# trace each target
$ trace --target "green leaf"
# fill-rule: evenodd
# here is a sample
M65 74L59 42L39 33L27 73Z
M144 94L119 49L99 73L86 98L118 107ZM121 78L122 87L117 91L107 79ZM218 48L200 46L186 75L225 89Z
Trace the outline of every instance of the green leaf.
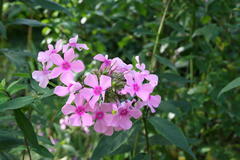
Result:
M177 70L175 66L172 62L165 58L160 56L156 56L158 61L160 62L158 63L160 63L167 66L168 67L175 71Z
M26 96L24 97L20 97L6 102L2 104L0 104L0 112L4 112L4 111L12 109L16 109L21 108L32 103L34 100L35 99L31 96Z
M173 143L170 143L167 139L160 135L156 135L152 136L149 140L150 144L152 145L156 144L155 145L167 146L165 145L170 145Z
M24 137L28 140L29 144L33 145L34 146L38 146L38 142L37 137L35 133L32 125L28 118L22 113L20 109L16 109L18 110L14 110L14 115L17 123L19 127L23 133Z
M127 142L128 137L130 136L133 130L132 128L131 130L118 132L115 133L111 136L103 136L100 140L97 146L94 151L92 156L92 160L96 160L100 159L105 156L108 155L109 155L115 151L126 142Z
M4 89L6 84L6 83L5 79L3 79L0 84L1 89Z
M209 25L205 25L204 27L197 29L194 33L192 37L201 36L201 35L204 36L205 39L208 43L211 40L215 39L218 36L220 29L216 24L207 24Z
M6 90L8 90L6 91L10 93L10 95L11 95L23 89L26 89L28 87L26 85L22 84L17 84L19 83L21 79L18 80L13 82L8 86Z
M229 83L219 92L218 97L219 97L224 93L232 89L240 86L240 77L239 77L235 79Z
M44 147L45 146L40 145L38 145L34 147L33 150L34 151L39 154L45 157L52 158L53 158L53 155L48 151L49 150Z
M188 153L195 159L196 159L195 156L192 151L185 136L184 135L181 130L172 123L167 120L163 119L159 117L151 117L149 120L150 122L154 127L158 134L162 135L165 138L170 142L173 144L174 144Z
M177 114L175 115L180 115L180 110L172 103L170 102L172 101L162 101L160 105L159 110L169 113L170 112Z
M17 77L28 78L30 78L31 77L29 73L14 73L13 75Z
M36 20L30 19L17 19L14 21L9 23L8 25L13 25L11 24L18 25L25 25L33 27L43 27L47 25L45 24L44 24Z
M14 110L14 115L17 123L19 127L23 133L23 134L25 138L28 142L31 147L32 147L35 152L45 157L49 157L52 158L53 156L46 148L38 144L38 141L37 136L31 123L27 117L22 113L20 109L16 109L18 110Z
M53 1L49 0L32 0L36 3L35 4L42 6L44 8L51 10L55 10L63 12L69 15L71 15L71 14L67 8L65 8L59 4Z
M17 139L19 138L12 137L8 135L0 135L0 151L7 150L8 150L15 147L19 145L23 145L24 143L25 142L21 139Z
M15 155L11 154L10 153L6 151L7 152L0 152L0 159L3 160L19 160L19 158L16 158Z

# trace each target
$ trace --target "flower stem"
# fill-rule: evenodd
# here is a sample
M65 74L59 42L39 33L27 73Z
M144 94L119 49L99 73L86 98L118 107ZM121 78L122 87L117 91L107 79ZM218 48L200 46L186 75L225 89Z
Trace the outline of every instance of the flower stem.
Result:
M143 120L142 118L145 132L146 148L147 153L150 155L151 158L150 146L149 143L149 139L148 132L147 123L148 109L145 109L144 115L143 116Z
M171 0L168 0L167 3L167 4L164 11L163 15L160 22L158 30L154 44L154 45L151 61L151 69L152 71L155 67L156 63L155 53L156 54L157 47L160 35L162 31L164 22L165 20L168 9L171 2Z
M30 160L32 160L32 159L29 146L27 139L24 137L24 139L27 150L29 157Z

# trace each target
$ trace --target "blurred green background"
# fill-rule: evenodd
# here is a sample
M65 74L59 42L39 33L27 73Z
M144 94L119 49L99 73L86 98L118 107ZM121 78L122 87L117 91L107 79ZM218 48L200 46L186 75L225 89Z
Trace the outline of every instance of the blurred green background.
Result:
M48 43L54 43L59 39L67 40L74 35L79 34L80 42L88 44L90 50L82 52L80 56L89 70L93 67L92 57L98 53L108 54L112 58L118 56L126 62L131 63L135 56L139 55L141 59L148 67L153 66L152 72L159 76L159 84L155 92L162 96L162 101L155 116L160 116L171 121L183 131L198 160L240 160L240 98L239 89L235 89L218 97L220 90L231 81L239 76L240 70L240 0L105 0L0 0L0 78L1 82L0 103L24 96L35 96L34 103L30 100L21 111L31 122L34 129L37 134L39 143L46 148L54 155L54 159L90 159L101 136L92 131L87 135L81 128L68 128L62 132L59 125L59 119L63 117L60 111L65 99L57 97L51 94L53 86L43 90L31 79L31 73L40 67L36 61L37 53L42 50L46 50ZM23 134L19 128L15 120L17 113L10 110L4 110L0 110L0 160L29 159L26 147L23 143L21 138ZM134 131L120 148L105 156L105 160L137 159L149 159L149 155L145 151L145 142L142 124L136 122ZM171 160L185 160L192 159L187 153L176 147L163 137L157 134L153 127L149 124L149 134L152 159ZM48 152L43 149L36 151L32 150L32 159L51 159ZM158 33L160 21L163 24Z

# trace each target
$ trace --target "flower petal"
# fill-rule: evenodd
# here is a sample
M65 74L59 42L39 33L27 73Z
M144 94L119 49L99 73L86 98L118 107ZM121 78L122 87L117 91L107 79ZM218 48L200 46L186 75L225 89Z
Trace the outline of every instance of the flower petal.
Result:
M100 85L102 88L104 90L110 87L111 87L111 77L105 76L106 75L101 75L100 80Z
M45 51L46 52L40 51L38 54L37 60L40 62L44 63L48 61L49 59L49 52Z
M96 57L95 55L93 59L96 60L101 61L102 62L106 60L105 56L101 54L97 54Z
M97 120L94 126L94 129L96 132L103 133L107 131L107 128L105 122L102 120Z
M88 50L89 49L86 44L77 44L76 48L80 51L83 50L81 49Z
M50 58L54 64L58 65L59 66L64 62L62 58L59 54L52 54L50 57Z
M156 108L158 107L161 102L161 96L157 95L153 96L150 96L149 103Z
M131 128L132 127L132 123L130 119L128 118L130 117L125 116L121 118L119 124L122 129L127 130Z
M68 86L74 82L74 75L70 72L64 72L61 76L60 78L61 82L62 82L67 86Z
M61 51L62 47L62 40L61 39L57 41L55 45L55 47L57 51L57 52Z
M55 67L52 71L49 76L49 79L52 79L57 77L63 72L61 68L62 67Z
M84 83L89 86L94 88L95 87L99 85L98 83L98 79L96 75L92 74L89 74L89 76L88 74L84 80Z
M58 86L56 86L54 90L54 93L59 96L66 96L69 92L68 87Z
M91 88L83 88L80 92L80 96L87 100L88 102L90 99L93 95L93 89Z
M73 93L72 92L69 96L67 101L66 104L70 104L74 101L75 97L75 94Z
M92 116L90 114L86 113L81 116L82 120L82 125L85 126L89 126L93 125L93 123Z
M96 103L99 99L99 96L94 95L89 102L90 107L94 108L94 107Z
M48 86L49 80L46 76L45 78L44 78L40 81L39 86L43 88L46 88L47 84Z
M75 60L77 61L73 61L71 64L71 70L73 70L75 72L80 72L84 70L85 68L85 67L82 61L80 60Z
M143 101L147 101L149 97L149 96L153 90L153 89L152 85L148 84L144 84L144 86L143 84L138 92L136 92L137 96L143 100Z
M142 112L138 109L133 109L130 111L130 115L136 119L138 119L140 116L141 118Z
M107 132L104 132L105 135L110 136L112 135L114 130L113 131L113 127L108 127L106 131Z
M74 126L81 126L81 123L80 116L76 114L74 114L70 116L69 119L69 125Z
M40 81L43 79L43 75L44 76L42 71L34 71L32 74L32 78L39 82Z
M73 48L70 48L70 49L65 52L67 53L64 53L64 60L70 62L75 58L76 58L76 56L74 52Z
M69 41L69 43L76 43L78 39L78 35L76 35L76 36L71 38Z
M67 104L68 105L64 105L61 110L64 115L68 115L69 114L74 113L76 108L74 106Z

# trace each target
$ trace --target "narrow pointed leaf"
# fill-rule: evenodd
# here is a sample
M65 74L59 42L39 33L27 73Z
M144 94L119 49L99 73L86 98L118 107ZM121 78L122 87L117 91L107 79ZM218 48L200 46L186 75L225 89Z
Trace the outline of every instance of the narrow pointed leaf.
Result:
M224 93L230 90L240 86L240 77L239 77L235 79L228 84L219 92L218 97L219 97Z
M30 104L34 101L34 98L31 96L24 96L26 97L21 97L8 101L4 103L0 104L0 112L4 112L4 111L12 109L18 109Z

